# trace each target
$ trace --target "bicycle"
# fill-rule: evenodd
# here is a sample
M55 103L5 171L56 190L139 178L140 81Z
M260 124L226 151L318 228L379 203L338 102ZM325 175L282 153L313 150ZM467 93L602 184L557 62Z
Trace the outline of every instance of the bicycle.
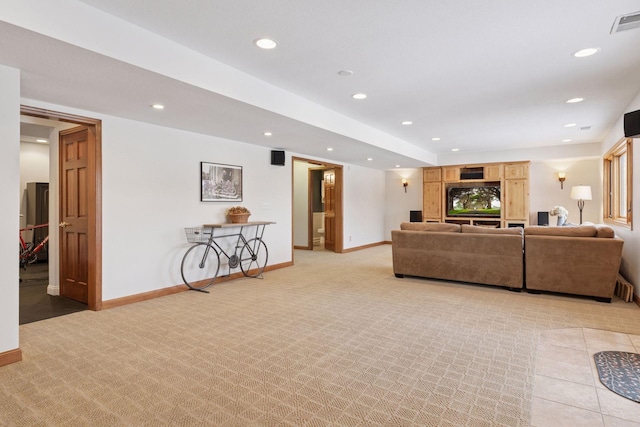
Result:
M224 255L228 259L229 276L231 270L239 266L243 274L248 277L261 277L268 260L268 249L262 238L266 224L274 224L270 222L252 222L244 224L214 224L198 227L184 228L189 243L196 243L186 251L181 263L181 274L184 282L190 289L205 292L206 288L212 285L217 277L220 269L220 256ZM225 251L216 240L221 238L238 236L232 253ZM240 227L240 233L220 235L215 235L215 228ZM243 233L245 226L256 226L256 237L247 239Z
M32 226L20 229L19 232L19 257L20 267L26 270L27 264L32 264L36 262L38 258L37 254L41 250L47 245L49 238L49 234L37 245L35 247L33 242L26 242L22 235L23 231L31 230L39 228L48 227L48 224L42 224L40 225Z

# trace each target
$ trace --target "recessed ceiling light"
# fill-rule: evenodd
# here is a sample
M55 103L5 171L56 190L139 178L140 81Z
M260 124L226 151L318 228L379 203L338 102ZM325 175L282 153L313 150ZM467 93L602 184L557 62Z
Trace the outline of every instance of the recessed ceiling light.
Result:
M395 165L396 168L399 168L401 166L399 165Z
M572 139L563 139L562 142L572 142Z
M357 93L352 95L352 98L358 100L362 100L367 98L367 95L363 93Z
M432 141L439 141L442 139L439 137L434 137L433 136Z
M262 38L254 40L254 44L258 47L263 49L267 49L267 50L275 48L277 46L277 42L271 39L265 38Z
M333 148L329 147L328 146L327 151L333 151Z
M451 150L452 152L456 152L459 151L459 148L452 148Z
M267 131L262 134L265 136L272 136L272 132Z
M46 139L36 139L36 142L41 143L46 143L49 141Z
M369 157L368 159L367 157L367 161L373 161L373 158Z
M337 74L341 76L350 76L354 74L352 70L348 70L347 69L343 70L339 70Z
M578 97L574 98L572 98L567 100L566 103L578 103L584 101L584 98Z
M569 124L565 124L564 127L575 127L576 125L576 123L567 123Z
M590 56L595 54L599 52L601 48L587 48L576 52L572 55L575 57L581 58Z
M151 104L152 108L159 110L161 110L165 108L164 105L156 103L157 104Z
M403 125L407 125L405 126L411 125L414 123L411 121L404 121L400 123Z

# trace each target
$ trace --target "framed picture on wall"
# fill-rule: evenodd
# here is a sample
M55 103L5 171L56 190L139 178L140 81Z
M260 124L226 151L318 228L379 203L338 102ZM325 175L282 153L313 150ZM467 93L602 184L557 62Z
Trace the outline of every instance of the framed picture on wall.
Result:
M205 162L200 162L201 176L201 201L242 201L242 175L243 171L241 166L228 165Z

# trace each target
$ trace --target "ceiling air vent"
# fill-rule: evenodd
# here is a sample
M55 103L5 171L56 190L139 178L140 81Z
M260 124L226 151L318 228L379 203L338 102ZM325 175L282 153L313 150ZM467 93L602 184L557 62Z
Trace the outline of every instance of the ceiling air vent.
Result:
M591 126L582 126L584 127L580 127L579 130L582 131L587 131L591 129Z
M640 28L640 12L633 13L616 17L615 21L611 30L611 34L617 33L623 31Z

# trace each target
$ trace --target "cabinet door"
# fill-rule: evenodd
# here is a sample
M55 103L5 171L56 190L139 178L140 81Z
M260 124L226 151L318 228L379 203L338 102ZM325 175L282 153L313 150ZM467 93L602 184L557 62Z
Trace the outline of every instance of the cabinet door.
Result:
M423 183L423 219L440 220L441 218L442 196L442 184L439 182Z
M502 165L489 165L484 167L484 179L491 180L499 180L502 176Z
M444 167L442 168L443 174L444 176L443 181L459 181L460 179L460 168L458 167Z
M519 163L517 164L508 164L504 166L505 179L528 178L528 163Z
M424 182L440 182L441 180L441 170L440 166L435 168L424 168L423 178Z
M508 220L526 220L528 217L528 181L525 179L510 179L505 181L505 194L504 200L506 200L504 219Z

